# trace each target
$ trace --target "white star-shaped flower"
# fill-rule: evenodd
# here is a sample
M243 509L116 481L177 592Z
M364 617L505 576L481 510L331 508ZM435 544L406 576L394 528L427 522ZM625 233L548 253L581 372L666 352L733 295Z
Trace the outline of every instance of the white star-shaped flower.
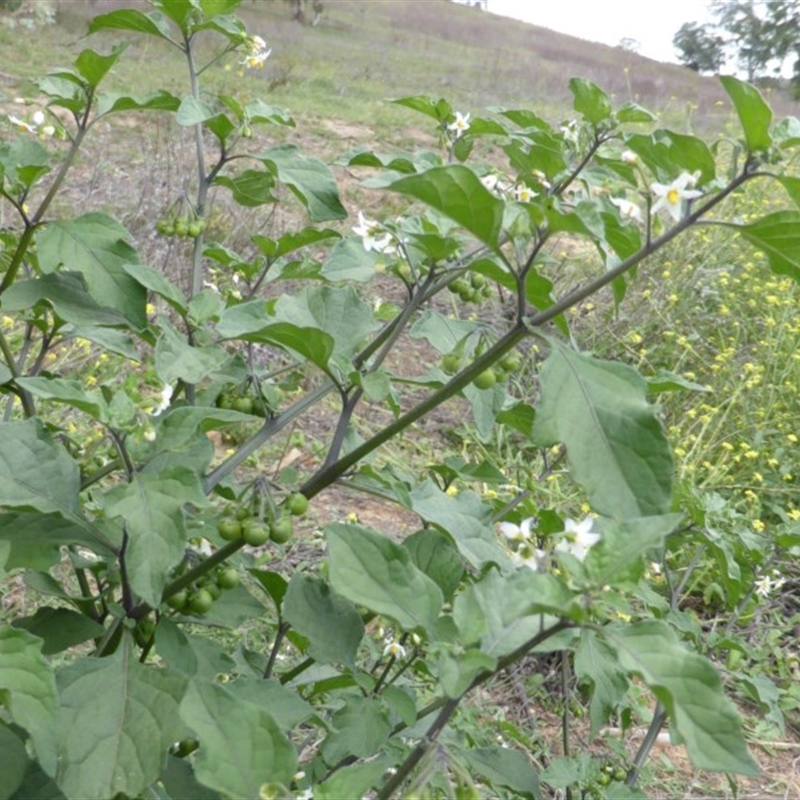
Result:
M447 129L456 134L456 138L460 138L470 127L469 121L470 113L463 114L457 110L455 113L455 120L447 125Z
M652 183L651 189L657 200L653 205L651 213L655 214L662 209L666 209L677 223L682 218L684 209L684 202L701 196L703 192L692 188L696 183L696 177L688 172L683 172L671 184Z
M588 517L579 522L569 519L565 519L564 536L555 548L556 551L568 553L580 561L584 560L590 548L600 540L600 534L592 531L594 521L592 517Z

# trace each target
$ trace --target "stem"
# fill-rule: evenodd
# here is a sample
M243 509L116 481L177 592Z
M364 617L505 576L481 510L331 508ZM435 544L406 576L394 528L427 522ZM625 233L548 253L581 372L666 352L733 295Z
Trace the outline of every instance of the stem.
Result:
M162 602L182 589L187 587L217 566L225 561L246 544L242 538L227 544L189 570L166 587L162 594ZM137 608L137 612L142 611Z
M271 678L273 669L283 640L290 627L289 623L281 622L279 625L276 636L263 676L264 680Z
M540 327L568 309L594 294L627 272L696 223L702 216L715 207L747 181L756 175L747 168L723 190L709 201L677 223L656 240L648 242L640 251L597 278L568 294L552 306L526 319L526 325L530 328Z
M519 326L514 326L492 346L449 382L377 434L333 464L324 466L298 490L310 499L336 480L370 453L453 396L467 385L500 357L528 335L527 331Z
M422 759L443 729L459 705L462 696L458 698L447 700L436 719L429 729L424 739L419 742L406 760L397 771L376 795L377 800L389 800L394 792L398 789L412 771Z
M628 786L634 786L638 779L640 771L647 759L651 750L666 719L667 715L665 707L659 702L657 702L652 719L645 736L634 758L633 766L629 771L624 783Z

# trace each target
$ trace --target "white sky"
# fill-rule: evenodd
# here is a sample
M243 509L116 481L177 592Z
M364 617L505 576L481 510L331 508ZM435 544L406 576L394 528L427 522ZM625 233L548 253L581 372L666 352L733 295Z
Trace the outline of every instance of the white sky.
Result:
M512 17L579 38L616 46L624 36L638 40L640 54L660 61L678 63L672 44L672 38L683 23L694 21L703 23L709 20L707 0L488 0L488 11L501 15Z

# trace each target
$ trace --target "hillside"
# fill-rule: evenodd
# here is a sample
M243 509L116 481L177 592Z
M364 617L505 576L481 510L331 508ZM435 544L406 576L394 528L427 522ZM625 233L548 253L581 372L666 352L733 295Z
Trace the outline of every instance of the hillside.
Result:
M289 4L275 0L244 0L241 15L268 40L273 52L264 70L241 79L257 94L285 107L300 120L306 116L365 122L388 130L409 117L384 103L389 98L420 93L447 97L455 106L475 110L493 106L528 106L548 116L564 115L569 107L568 79L576 75L595 81L622 103L631 99L665 115L669 125L713 129L729 117L729 108L716 78L699 76L687 69L658 62L619 48L589 42L443 0L392 0L388 2L357 0L327 0L319 26L302 26L293 20ZM37 31L36 37L20 37L12 30L0 26L0 42L7 67L0 88L21 89L12 79L16 73L29 78L64 61L67 54L86 46L81 39L86 18L126 4L117 0L60 0L58 24ZM133 41L124 63L136 63L136 76L146 90L173 72L144 40ZM786 113L792 113L790 101L771 96L772 104Z

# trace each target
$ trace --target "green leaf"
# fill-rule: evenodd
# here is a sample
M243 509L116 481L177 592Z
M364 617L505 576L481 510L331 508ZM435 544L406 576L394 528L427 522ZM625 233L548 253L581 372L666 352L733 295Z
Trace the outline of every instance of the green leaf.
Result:
M175 284L163 276L161 272L141 264L127 264L124 268L129 275L148 290L161 297L172 307L182 315L186 314L188 302L183 294Z
M365 763L348 766L338 769L322 783L314 786L314 800L342 800L342 798L353 798L366 796L370 788L378 785L387 769L393 766L394 761L388 756L380 756L375 759Z
M38 377L31 378L20 378L17 382L20 387L40 398L63 403L78 409L95 419L99 420L107 418L107 405L100 391L85 390L83 381L58 378Z
M772 138L770 134L770 127L772 120L772 111L757 88L732 76L723 76L719 78L724 89L731 99L741 123L748 151L752 153L768 150L772 145Z
M365 282L370 280L376 275L375 266L378 260L378 254L374 251L367 251L364 247L361 240L357 238L347 238L337 243L332 249L323 266L321 274L325 279L335 282L340 281L348 281Z
M325 527L330 563L330 581L335 591L375 612L391 617L404 629L409 630L419 627L432 629L443 605L442 593L438 586L414 565L407 550L384 537L360 525L353 524L333 523Z
M443 98L435 102L430 96L422 95L410 96L392 100L389 102L414 110L439 122L446 120L453 115L452 107Z
M178 715L178 706L185 690L185 678L169 674L161 669L140 664L132 641L127 636L114 655L103 658L82 658L61 669L56 675L61 703L58 728L60 754L57 779L59 787L69 797L103 800L121 793L134 798L161 774L168 747L186 733Z
M28 768L22 784L18 791L14 794L11 800L66 800L53 779L45 773L39 764L35 762L29 762Z
M276 178L290 189L307 210L311 219L316 222L347 218L347 212L341 203L336 182L328 167L318 159L302 156L294 145L281 145L257 156L274 173Z
M740 719L732 703L725 697L719 676L710 662L698 654L687 651L677 640L671 629L663 622L652 620L633 624L609 626L603 629L606 639L616 649L620 665L631 673L639 675L663 704L695 767L702 769L757 776L760 768L749 753L741 729Z
M748 241L767 256L770 267L774 273L791 277L794 281L800 283L800 214L796 211L781 211L767 215L748 225L732 226Z
M215 116L216 112L206 103L191 95L189 95L183 98L175 116L175 120L179 125L188 127L200 124Z
M403 540L403 546L409 551L415 565L438 585L443 593L446 602L450 602L464 575L464 567L457 549L450 538L437 530L426 528L415 533Z
M646 377L648 389L648 393L655 394L671 391L683 391L706 392L711 391L708 387L688 380L682 376L665 369L660 369L654 374Z
M97 118L108 114L140 110L151 110L175 112L179 107L181 102L179 98L165 90L160 90L142 97L138 97L116 93L104 93L98 98L97 107Z
M198 676L212 680L222 673L231 673L235 668L235 662L225 651L221 645L206 636L189 634L180 626L171 620L162 616L156 629L155 637L156 649L159 655L170 669L190 677Z
M574 108L586 121L595 126L611 116L611 105L607 94L591 81L580 78L572 78L569 82L569 86L574 98Z
M79 509L80 471L78 465L69 455L64 447L55 442L37 418L24 421L0 423L0 505L7 508L34 509L47 513L55 512L65 514L78 515Z
M268 783L281 783L288 786L296 769L297 754L268 712L247 701L238 698L221 685L197 679L190 683L180 707L181 717L194 731L202 744L195 757L195 773L199 781L227 796L242 798L257 798L262 785Z
M0 800L9 800L23 783L28 766L28 758L24 742L5 724L0 723Z
M657 117L651 112L645 108L634 102L627 102L617 110L616 117L619 123L638 123L640 122L647 123L656 121Z
M125 265L140 263L137 251L125 241L130 238L128 231L111 217L101 213L89 213L75 219L52 222L37 233L36 241L39 264L44 272L54 272L64 269L80 272L84 276L89 293L99 305L118 310L136 329L143 329L146 323L146 290L126 272Z
M299 328L317 329L333 339L334 343L332 357L346 359L359 352L369 334L378 327L369 306L363 302L353 287L313 286L293 295L285 294L278 299L274 309L275 322L288 323Z
M716 174L716 165L713 155L704 141L696 137L665 130L658 130L651 134L636 134L628 136L625 141L627 147L637 154L643 162L656 176L659 181L668 183L675 179L681 172L700 173L699 184L703 185L713 180Z
M283 604L283 616L298 633L309 640L308 654L316 661L322 663L342 663L351 667L355 665L355 656L364 634L364 627L361 617L350 601L333 593L326 582L314 576L297 573L291 579Z
M475 678L483 673L496 671L497 667L497 659L489 654L485 653L478 649L472 648L464 650L460 646L455 652L441 651L436 665L442 689L447 697L454 698L460 698L470 687Z
M61 608L40 607L33 616L16 618L12 623L13 627L27 631L43 640L42 655L50 655L60 652L89 639L102 637L105 628L90 618L69 609Z
M305 247L330 239L341 240L341 234L329 228L321 229L314 227L307 227L298 231L285 234L276 240L260 235L256 235L251 238L253 242L265 256L274 260Z
M170 755L167 759L165 770L158 779L157 785L162 785L167 794L168 800L181 800L185 798L193 800L222 800L220 794L200 784L196 779L191 761ZM157 800L158 795L146 793L144 797L148 800Z
M592 686L589 713L591 723L590 738L594 738L600 729L608 720L612 712L621 701L627 692L628 682L625 672L619 665L615 652L591 630L582 630L574 661L575 674L580 682L588 682Z
M156 342L155 353L155 368L159 378L166 384L173 385L178 379L193 384L198 383L219 369L229 358L229 354L220 346L195 347L187 343L186 336L177 332L166 318L160 318L161 335Z
M509 559L497 539L492 522L493 509L482 503L477 495L470 491L464 491L452 498L440 489L432 480L427 480L411 492L411 509L425 520L438 526L451 536L463 557L476 569L482 569L487 563L507 564Z
M77 272L61 272L52 274L46 274L33 279L15 283L3 294L1 306L4 312L11 313L31 309L38 303L44 301L53 308L58 317L66 322L79 326L128 326L126 318L116 310L100 305L89 293L84 276Z
M214 179L215 184L224 186L231 190L234 201L245 207L255 207L268 203L275 202L276 198L272 191L275 185L274 177L267 170L245 170L233 177L221 175Z
M94 16L89 23L89 33L94 33L98 31L111 29L132 31L160 37L170 41L170 28L162 14L152 12L146 13L133 9L123 9L103 15Z
M254 678L239 677L236 681L227 684L226 688L238 699L256 706L268 712L281 730L288 731L294 728L315 714L315 707L305 701L294 691L283 686L278 680L272 679L266 680L262 677Z
M549 623L543 622L542 615L556 615L564 616L580 614L573 595L554 575L535 573L525 568L505 576L495 569L491 570L456 596L453 606L453 617L465 644L479 644L482 652L495 658L500 658L513 652L540 633Z
M624 519L665 514L671 509L673 464L670 449L657 415L657 408L646 401L647 384L634 369L624 364L603 361L574 351L552 339L552 350L540 372L541 398L534 425L534 440L543 447L562 442L566 445L572 476L587 492L590 505L598 512L613 519Z
M182 507L188 503L203 507L205 500L197 473L188 467L175 467L169 471L157 474L139 473L129 483L112 488L104 499L106 516L110 519L122 517L129 538L125 553L131 586L144 601L155 607L160 605L163 590L168 580L167 571L182 561L187 535Z
M587 558L587 566L598 585L622 585L627 582L638 582L644 570L643 558L649 551L658 552L669 535L674 532L684 518L680 513L660 515L622 521L600 519L601 540L592 547Z
M322 755L327 763L333 765L348 757L366 758L377 752L387 739L392 729L388 716L379 699L357 695L346 696L343 707L335 712L331 721L334 731L327 736L322 746Z
M48 773L55 774L57 757L56 722L58 710L58 699L56 685L50 665L41 653L42 640L25 631L15 629L8 626L0 626L0 694L12 720L27 731L33 741L38 761Z
M115 557L114 546L104 531L88 520L78 515L67 512L63 516L57 513L47 514L36 512L0 515L0 540L10 542L10 552L7 558L6 569L10 570L19 568L46 570L59 561L59 547L73 545L83 546L104 557Z
M505 747L474 748L463 752L463 757L470 769L489 781L493 787L506 787L516 794L524 797L539 798L539 782L538 775L527 756L517 750Z
M115 46L109 55L104 56L90 49L83 50L78 56L75 62L75 66L91 87L95 90L107 73L116 62L124 51L126 46Z
M254 301L230 307L223 313L216 329L224 340L240 339L246 341L270 343L284 348L326 369L335 346L332 336L318 328L312 315L300 313L293 315L299 319L305 317L306 321L313 320L313 326L305 326L283 321L276 321L275 316L267 314L265 304L261 301ZM289 303L292 299L302 307L302 302L284 295Z
M497 248L503 217L504 203L487 190L472 170L462 165L453 165L433 168L419 174L405 177L393 182L388 188L422 202L449 217L475 236L480 241L493 248Z

